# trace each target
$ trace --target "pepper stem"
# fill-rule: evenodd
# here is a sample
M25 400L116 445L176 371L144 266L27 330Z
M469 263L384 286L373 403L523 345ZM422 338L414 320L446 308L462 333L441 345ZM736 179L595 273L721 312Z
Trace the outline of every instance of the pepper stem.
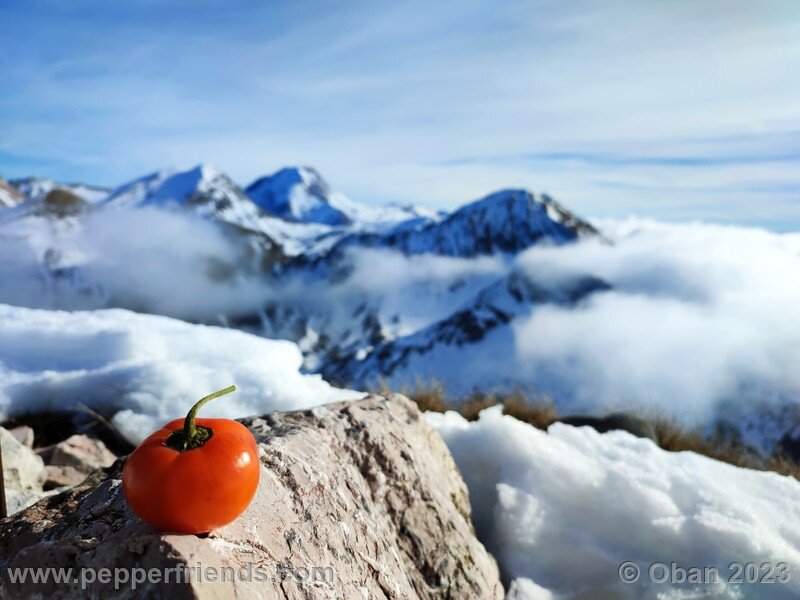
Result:
M185 418L183 428L172 432L164 442L168 447L181 452L202 446L211 436L213 432L208 428L196 425L196 417L199 410L209 401L232 392L236 390L236 386L232 385L228 387L213 393L204 397L194 404Z

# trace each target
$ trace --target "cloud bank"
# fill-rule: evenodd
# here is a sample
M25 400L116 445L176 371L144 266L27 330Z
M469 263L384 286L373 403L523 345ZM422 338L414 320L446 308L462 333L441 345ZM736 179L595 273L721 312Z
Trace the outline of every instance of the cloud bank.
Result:
M193 320L215 320L221 315L252 314L262 306L270 292L265 282L249 269L244 251L215 224L187 214L155 209L124 209L112 211L97 211L78 221L31 218L4 224L0 231L0 302L35 308L80 309L86 310L113 306Z
M535 248L520 256L518 265L535 278L552 279L589 273L610 283L613 290L594 296L578 308L542 307L513 326L517 361L533 370L533 380L558 396L567 396L582 405L651 404L689 415L703 414L718 401L745 396L762 400L777 394L800 398L800 277L800 234L781 235L755 229L696 224L668 225L652 221L603 222L602 226L615 243L588 242L563 248Z

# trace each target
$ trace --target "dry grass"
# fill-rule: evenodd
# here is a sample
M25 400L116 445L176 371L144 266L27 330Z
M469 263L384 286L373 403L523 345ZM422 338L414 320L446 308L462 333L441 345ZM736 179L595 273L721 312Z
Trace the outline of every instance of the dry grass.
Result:
M651 425L655 431L659 446L667 451L676 452L689 451L740 467L759 469L759 463L752 450L734 441L718 436L706 437L699 430L687 428L673 419L661 415L650 420Z
M800 464L787 457L771 457L765 460L752 449L734 440L718 436L708 437L699 430L686 427L675 419L662 414L650 414L643 417L652 427L656 435L658 445L666 451L679 452L689 451L739 467L770 471L800 479ZM520 392L505 394L476 393L459 402L447 396L442 385L418 385L404 389L400 392L415 401L421 410L437 412L456 411L469 421L475 421L482 410L499 404L503 405L503 413L530 424L544 431L560 416L549 398L532 399Z
M412 388L406 387L399 392L412 399L422 411L429 411L442 413L452 410L457 412L469 421L475 421L484 409L499 405L503 405L503 414L510 415L521 421L526 422L540 429L546 430L558 417L557 413L550 399L532 400L528 398L521 392L516 392L505 394L496 394L477 392L457 403L447 396L441 384L422 385L417 384ZM384 393L389 389L383 384L379 393Z

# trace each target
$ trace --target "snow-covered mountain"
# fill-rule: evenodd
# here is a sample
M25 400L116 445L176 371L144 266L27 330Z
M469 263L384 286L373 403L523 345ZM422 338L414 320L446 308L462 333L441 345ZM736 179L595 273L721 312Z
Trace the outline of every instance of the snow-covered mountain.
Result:
M515 254L541 241L557 244L573 241L584 236L597 234L595 228L573 215L546 195L538 197L525 190L503 190L460 208L441 223L433 223L421 229L407 230L390 233L381 243L401 250L407 254L433 253L442 255L468 257L482 254L505 253Z
M190 208L194 212L205 217L213 216L221 221L247 229L258 230L261 213L238 186L226 175L211 166L203 164L188 170L180 171L170 169L153 173L129 182L112 191L102 202L103 206L115 208L147 207Z
M187 170L163 170L133 180L112 191L97 204L85 203L92 215L85 232L81 211L88 210L69 201L80 198L62 189L3 212L2 223L29 216L49 218L44 232L27 223L23 231L37 231L35 248L14 247L17 254L34 253L40 266L35 277L46 281L49 303L66 308L116 306L191 318L206 312L156 302L161 290L125 289L125 280L109 279L98 265L116 255L121 244L105 239L105 232L135 219L124 212L139 209L168 211L173 217L164 220L163 228L175 227L174 218L186 214L219 225L233 251L214 257L211 244L182 244L188 250L179 257L183 269L195 263L205 298L217 297L219 285L248 289L247 301L219 314L222 322L266 337L296 341L304 353L306 368L339 380L371 381L368 371L389 375L398 361L386 353L404 353L436 343L478 343L477 330L486 334L497 325L541 302L570 301L549 290L546 299L507 273L514 255L535 245L559 245L597 234L595 229L548 198L520 190L501 191L466 205L449 215L413 208L363 206L332 190L319 173L308 167L282 169L242 190L230 177L212 166L202 164ZM257 305L258 294L264 295L260 310L244 314L241 307ZM142 234L154 237L152 217L138 221L151 230ZM97 237L86 244L80 242L82 235ZM36 181L29 180L27 190L33 195ZM64 215L75 218L58 222Z
M407 255L430 254L466 258L480 255L503 254L514 255L538 243L559 245L598 233L593 226L575 216L546 195L537 196L525 190L503 190L466 205L441 220L433 221L417 227L399 227L382 234L368 233L356 233L343 238L332 250L327 260L338 258L351 246L393 248Z
M110 190L106 188L82 183L71 183L55 182L49 179L36 177L27 177L27 178L11 180L11 184L22 193L26 200L31 201L39 201L45 198L49 193L55 189L63 189L67 190L90 203L95 203L99 202L109 195Z
M545 195L521 190L500 190L446 215L420 210L360 206L333 191L312 168L285 169L244 190L220 170L204 165L183 171L161 171L129 182L96 203L58 185L41 197L30 179L25 202L9 183L0 187L5 206L0 209L0 303L48 309L87 310L118 307L239 329L262 337L295 341L303 353L303 370L323 374L332 381L366 387L385 381L396 387L436 381L458 398L478 388L528 388L551 395L566 407L588 410L622 400L661 397L691 407L729 400L758 416L752 437L767 440L767 452L781 437L785 411L776 410L770 435L763 435L766 410L751 411L751 396L796 403L800 382L796 374L799 333L785 317L797 303L797 288L786 284L783 274L797 269L800 238L747 229L608 222L601 233ZM746 415L730 426L741 431ZM701 415L717 414L714 404ZM701 349L694 340L709 340Z
M256 204L265 210L286 220L308 223L317 223L334 227L350 227L372 231L387 231L403 223L414 226L436 221L440 216L435 212L412 206L368 206L354 202L341 193L334 191L323 177L312 167L286 167L271 175L259 178L244 190Z
M535 307L548 304L570 307L594 293L611 289L608 284L594 277L579 277L556 284L538 283L520 271L513 272L489 285L446 317L409 335L384 341L373 347L327 362L321 373L329 380L337 382L346 381L368 389L387 382L399 389L415 385L418 381L444 381L449 392L457 396L465 396L475 389L512 388L525 382L525 375L513 377L514 336L509 330L516 318L528 316ZM498 358L510 368L497 369Z
M110 193L101 205L106 208L124 208L153 207L171 210L183 209L197 216L224 224L236 232L249 236L255 236L270 256L269 263L282 262L286 257L310 252L313 247L324 240L331 232L325 227L292 223L274 216L255 204L229 176L210 165L202 164L183 171L169 169L150 174L127 183Z
M402 370L409 359L429 360L443 348L469 348L480 354L485 338L534 307L546 303L573 304L576 290L547 288L510 271L516 254L534 246L558 246L598 234L595 229L547 197L522 190L503 190L471 203L448 215L413 207L376 207L361 205L332 190L319 173L309 167L287 168L257 180L244 191L227 174L203 163L189 170L163 170L129 181L93 204L54 184L46 195L40 195L49 185L33 179L25 180L30 201L0 213L13 254L22 257L12 276L25 283L26 295L41 281L47 290L47 299L31 305L70 308L120 307L221 323L264 336L295 341L304 352L305 368L339 381L351 379L368 385ZM174 281L162 281L164 269L172 269L175 281L187 281L208 302L188 308L161 299ZM174 265L162 265L168 254L150 250L155 241L185 248L172 254ZM580 281L571 283L582 294L592 294L603 287ZM118 277L124 263L137 264L143 275ZM209 222L219 227L216 237L199 225ZM17 304L25 294L15 290L10 297ZM144 246L132 239L140 234L149 240ZM186 214L195 225L179 226ZM448 363L430 363L437 369L449 369ZM37 265L31 278L24 275L30 265ZM170 217L153 215L160 210L168 211Z
M309 168L286 168L273 175L262 178L248 188L250 195L241 189L229 176L210 165L202 164L188 170L179 171L172 169L157 172L131 181L111 192L101 203L104 207L115 208L147 207L182 208L204 218L216 220L246 233L262 235L283 257L314 256L324 252L340 239L353 231L390 229L408 221L430 222L436 214L415 209L375 208L360 205L333 191L317 172Z

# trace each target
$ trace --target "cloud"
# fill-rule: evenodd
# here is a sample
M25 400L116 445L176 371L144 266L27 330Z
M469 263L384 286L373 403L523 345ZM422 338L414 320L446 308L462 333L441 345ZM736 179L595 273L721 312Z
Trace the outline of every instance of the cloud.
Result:
M215 320L224 315L252 314L262 307L271 292L258 271L250 270L244 252L214 224L186 214L154 209L96 211L80 221L33 218L5 224L0 232L0 302L37 308L92 309L113 306L177 317L187 320Z
M534 248L519 258L519 266L535 278L551 280L587 273L609 282L614 290L596 295L577 308L542 307L514 326L517 360L535 373L532 379L558 396L585 407L633 404L654 405L688 417L707 417L719 402L729 399L761 400L777 395L800 398L800 322L793 317L800 303L800 234L782 235L754 229L695 224L671 225L649 221L633 221L604 223L604 230L614 241L613 246L594 241L561 248Z
M800 50L791 3L703 3L557 2L415 1L381 8L359 1L333 8L318 2L312 9L289 3L243 2L236 12L220 1L200 2L187 11L184 3L104 3L86 0L63 6L51 2L45 16L20 2L6 2L0 12L6 31L0 74L9 92L0 99L0 152L49 161L45 175L111 185L163 166L213 161L243 183L288 163L315 164L347 192L368 202L398 200L449 208L500 187L519 186L548 190L584 214L617 217L636 212L670 219L700 216L743 222L757 220L778 229L786 219L799 226L787 203L793 196L778 186L800 184L790 164L766 161L780 153L797 156L800 113L796 101L800 83L785 74L795 71ZM39 171L41 162L3 161L0 167L8 177ZM593 155L596 161L552 161L546 156ZM724 162L734 147L747 164ZM673 158L666 164L652 164L645 159L654 154ZM498 155L520 157L503 165L492 159ZM740 201L728 211L730 197Z

